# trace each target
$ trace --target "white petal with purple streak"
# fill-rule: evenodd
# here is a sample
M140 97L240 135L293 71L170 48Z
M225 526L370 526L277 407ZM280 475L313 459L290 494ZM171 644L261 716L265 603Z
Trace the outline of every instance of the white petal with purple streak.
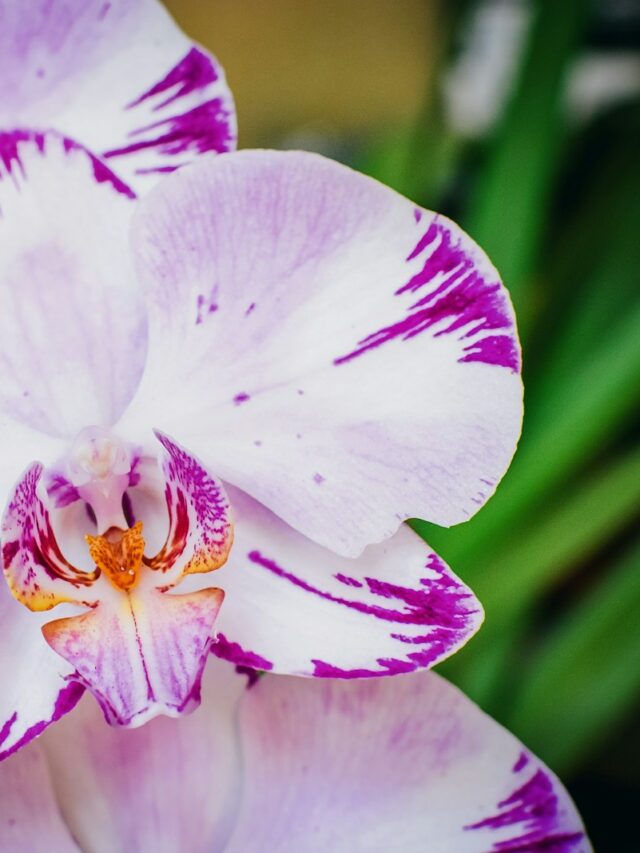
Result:
M0 81L0 126L51 127L73 138L110 162L113 169L138 193L153 185L161 174L187 163L203 152L229 151L235 147L236 127L233 102L221 68L215 58L197 46L179 30L161 4L155 0L61 0L31 3L28 8L11 0L0 0L0 54L3 60Z
M543 851L550 853L586 853L591 849L575 807L557 778L508 733L444 680L431 673L349 685L335 681L311 682L298 679L264 677L243 698L240 724L244 761L244 786L238 823L225 853L316 851L401 851L407 853L469 853Z
M316 155L293 152L243 152L197 163L166 180L140 208L134 238L140 273L150 299L150 348L143 383L123 422L133 430L150 417L184 442L224 479L247 491L307 536L340 553L355 557L366 544L389 537L404 518L418 516L446 526L467 519L488 499L509 464L520 429L522 406L518 346L511 306L497 274L479 248L451 222L414 205L378 183Z
M54 133L0 133L0 253L3 259L0 281L3 309L0 315L0 411L13 420L52 436L70 437L91 423L108 424L118 418L131 398L142 371L146 344L145 317L129 254L129 226L133 207L131 194L110 171L84 149ZM20 460L21 469L32 460L33 456Z
M414 532L404 527L387 543L368 547L359 559L342 558L303 537L258 503L235 489L229 493L235 517L235 540L228 562L216 575L216 581L225 591L226 597L216 627L219 636L211 651L241 666L294 674L351 678L396 674L432 666L452 654L474 634L482 622L482 608L471 592Z
M0 697L0 760L6 758L38 736L50 725L72 709L82 694L82 686L70 680L73 670L48 647L41 633L41 625L50 615L31 613L13 598L3 582L0 586L0 623L2 627L0 650L0 682L2 686Z

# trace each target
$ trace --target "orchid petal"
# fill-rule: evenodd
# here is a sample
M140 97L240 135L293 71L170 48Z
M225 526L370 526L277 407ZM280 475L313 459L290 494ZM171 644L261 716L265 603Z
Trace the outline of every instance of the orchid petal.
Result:
M220 589L208 589L179 595L149 590L118 595L116 602L106 601L87 613L50 622L43 626L44 637L51 647L74 668L74 678L90 689L98 701L108 722L115 725L136 727L161 714L174 717L193 710L200 703L200 681L212 640L213 626L224 595Z
M109 425L119 417L132 395L142 371L146 344L145 317L129 259L128 232L133 206L130 191L88 152L54 133L15 132L0 134L0 250L3 260L0 281L4 309L0 315L0 411L12 419L53 436L71 437L91 423Z
M415 533L405 526L387 543L368 547L360 558L352 560L340 557L305 538L249 497L233 489L229 494L235 515L235 541L227 564L215 576L227 595L217 625L218 639L211 651L242 666L293 674L353 678L395 674L432 666L455 652L475 633L482 621L482 608L473 595Z
M50 614L32 614L12 597L6 585L0 583L0 622L2 626L2 652L0 656L0 680L2 684L0 699L0 760L5 759L37 737L50 725L72 709L83 693L83 687L70 679L72 669L46 645L39 628Z
M40 853L45 850L49 853L78 853L78 849L60 815L45 758L39 746L34 744L9 760L0 767L0 850L24 853Z
M0 124L55 128L103 157L126 182L140 192L153 185L162 174L186 163L204 151L229 151L235 146L236 132L234 105L221 68L216 59L186 38L157 0L111 0L58 0L54 3L39 2L26 10L21 4L6 0L0 3L0 54L3 58L3 74L0 83Z
M166 541L159 553L146 562L150 568L161 573L157 582L163 589L176 584L186 575L210 572L220 567L226 561L233 539L233 529L229 515L229 504L222 485L210 474L183 448L161 433L156 434L165 451L163 466L166 502L169 516L169 530Z
M239 773L235 707L247 681L237 675L232 667L222 662L210 660L203 681L203 706L189 716L178 720L157 719L134 731L112 728L105 725L94 703L87 699L79 705L75 712L47 733L44 745L51 763L62 812L82 848L97 853L131 850L171 853L175 851L210 851L223 849L238 794Z
M60 548L55 535L48 510L37 492L43 469L39 463L34 463L28 468L11 495L3 516L1 526L2 564L5 577L14 596L30 610L45 611L63 602L92 606L97 603L99 592L104 589L106 582L98 570L87 572L80 570L67 560Z
M444 680L431 673L356 684L264 677L243 698L240 720L245 780L238 822L225 853L308 851L399 850L410 853L427 850L431 853L473 853L544 850L556 853L585 853L591 849L574 806L557 778L507 732Z
M511 459L520 430L522 403L518 345L511 306L496 272L479 248L448 219L421 209L371 179L310 153L261 151L202 160L172 176L142 202L134 231L134 249L150 303L149 357L140 390L122 421L123 428L140 429L150 412L166 431L179 436L221 478L248 492L305 535L341 554L356 557L367 544L390 537L405 518L416 516L447 526L466 520L490 497ZM157 387L164 388L160 411Z

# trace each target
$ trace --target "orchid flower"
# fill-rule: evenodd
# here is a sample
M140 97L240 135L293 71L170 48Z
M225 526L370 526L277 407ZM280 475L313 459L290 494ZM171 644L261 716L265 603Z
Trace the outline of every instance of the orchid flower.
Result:
M186 143L148 145L140 168L137 149L118 156L65 117L52 131L21 126L0 135L0 288L0 435L6 451L0 460L0 492L7 497L0 538L7 587L0 598L4 631L0 676L0 758L10 755L74 707L85 689L92 691L110 724L135 727L160 714L179 716L198 705L201 676L210 652L241 667L313 677L357 678L404 673L434 665L464 644L480 625L483 610L473 594L403 521L415 515L445 526L467 520L492 495L514 452L522 417L519 349L510 302L496 272L480 249L449 219L420 208L376 182L314 154L263 151L201 155L138 199L141 182L181 163ZM180 110L176 99L211 96L171 68L152 95L160 112ZM71 89L87 68L71 69L80 37L74 27L49 58ZM156 5L124 2L108 8L125 44L133 8L151 23ZM34 34L21 17L28 58L47 54L34 16ZM81 16L92 38L108 16ZM119 54L104 43L95 56L107 56L110 75ZM140 85L127 75L136 92L116 103L138 104Z
M96 178L113 179L101 169L104 163L121 179L120 190L141 195L160 177L203 153L234 150L237 136L234 104L219 63L180 31L158 0L32 0L27 4L13 0L0 0L0 127L5 129L56 130L68 145L79 144L91 151Z
M586 853L591 849L575 807L556 777L512 736L439 676L429 673L351 683L264 676L248 691L227 663L212 660L202 685L212 701L183 720L156 719L143 728L128 732L103 725L96 704L85 699L66 719L0 768L0 848L4 850L109 853L139 851L200 853L269 851L285 853L381 851L469 853L543 851L550 853Z

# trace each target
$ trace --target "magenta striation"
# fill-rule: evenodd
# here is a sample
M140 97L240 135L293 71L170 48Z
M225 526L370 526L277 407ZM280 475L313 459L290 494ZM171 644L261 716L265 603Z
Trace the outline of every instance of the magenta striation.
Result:
M84 687L76 681L69 681L60 691L56 699L51 717L46 720L40 721L30 726L18 740L9 748L0 752L0 761L7 758L44 732L47 727L72 710L76 705L84 692ZM9 737L13 728L20 716L15 712L5 723L0 731L0 747L4 745Z
M273 669L273 663L265 658L254 652L242 648L239 643L228 640L224 634L218 633L215 641L211 647L211 652L218 658L234 663L239 669L256 671L257 670L269 671Z
M444 566L435 554L430 554L425 567L440 574L438 579L420 579L421 588L413 589L366 576L362 579L369 593L393 604L402 605L401 609L344 598L320 590L280 566L256 550L248 553L249 560L304 590L329 601L394 625L420 626L429 629L429 633L411 636L396 631L390 634L391 638L407 645L425 645L422 649L407 652L404 658L378 658L379 669L342 669L321 660L313 659L315 677L358 678L396 674L430 666L447 655L468 636L473 627L473 617L476 611L467 606L472 594L447 575ZM345 585L353 588L364 585L355 579L340 575L336 578Z
M170 70L164 78L136 99L127 105L127 109L133 108L149 99L175 88L176 91L154 107L154 111L161 109L180 98L198 91L217 81L218 77L217 71L209 57L200 50L194 46L179 63Z
M23 129L17 129L10 132L0 132L0 165L4 168L0 168L0 182L5 175L10 175L18 170L24 178L25 172L20 155L20 148L23 143L34 145L41 155L46 156L46 149L47 139L61 140L65 153L83 152L91 163L94 177L97 183L108 183L118 192L131 199L136 199L135 193L100 160L78 143L53 131L42 132Z
M397 297L411 292L421 297L409 306L407 315L397 322L384 327L360 340L354 350L334 360L335 365L346 363L366 352L396 339L408 340L442 322L449 323L435 333L435 337L458 332L461 341L484 332L488 333L464 347L460 362L478 362L505 367L517 373L520 368L520 360L510 308L499 280L487 281L478 269L473 257L466 253L460 237L455 237L448 226L436 216L406 260L411 261L426 252L427 256L421 269L396 291ZM438 274L445 277L435 289L430 286Z
M503 853L534 853L544 851L548 853L576 853L584 837L584 833L564 825L565 821L559 806L558 796L552 779L541 767L523 784L514 791L510 796L498 803L498 812L476 823L464 827L465 830L496 829L514 826L523 830L519 835L493 844L491 850ZM527 754L522 752L512 771L517 775L523 772L529 763Z
M62 474L52 471L45 471L44 474L45 487L49 498L57 508L64 508L81 499L76 487L66 478Z
M209 99L180 113L162 117L157 121L146 124L129 133L130 144L103 152L102 157L113 158L136 153L143 150L152 149L165 156L176 156L186 152L199 153L210 151L223 152L232 150L235 144L235 136L230 106L220 97ZM203 91L218 80L218 73L211 59L197 48L192 48L186 55L164 78L127 105L126 109L133 109L164 93L168 93L166 98L155 105L152 111L159 112L177 103L180 99ZM176 163L175 167L164 164L154 168L145 167L137 171L142 174L170 171L181 163Z

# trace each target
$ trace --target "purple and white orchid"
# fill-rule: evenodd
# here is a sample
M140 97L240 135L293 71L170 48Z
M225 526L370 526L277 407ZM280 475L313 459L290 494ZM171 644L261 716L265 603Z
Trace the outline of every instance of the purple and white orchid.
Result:
M234 104L218 61L182 34L158 0L29 0L29 4L7 0L0 0L0 127L5 129L54 130L71 145L77 143L93 152L97 179L105 162L122 180L118 187L125 193L141 195L163 175L205 152L223 152L235 149L237 134Z
M591 849L571 799L548 769L450 685L431 673L374 679L429 668L462 646L482 623L482 608L470 591L403 521L416 515L446 526L467 520L492 495L514 452L522 417L519 349L511 305L496 272L479 248L449 220L414 205L375 182L313 154L262 151L236 153L233 102L217 61L186 39L153 0L37 2L26 17L16 3L0 0L0 258L0 440L0 493L7 498L0 531L2 643L0 681L0 850L66 851L227 851L402 850L585 853ZM286 675L256 678L255 669Z
M124 2L108 4L60 2L25 20L10 3L1 6L9 60L29 69L21 90L20 123L0 135L0 282L5 306L0 318L0 434L7 449L0 463L0 486L8 499L1 531L3 569L14 599L4 590L0 757L7 757L72 708L88 687L113 725L137 726L159 714L178 716L198 705L200 680L209 652L243 667L307 676L353 678L404 673L433 666L465 643L482 622L481 606L470 591L403 521L415 515L446 526L466 520L487 501L510 462L520 430L522 410L519 351L511 304L496 272L480 249L452 221L419 207L372 180L313 154L263 151L201 156L138 199L147 182L203 150L223 151L234 142L232 103L218 65L176 31L155 3ZM118 77L98 115L89 112L87 92ZM158 116L158 123L132 117L143 107ZM215 588L205 575L219 568Z
M349 683L331 679L317 681L267 675L247 692L229 664L213 660L204 675L204 706L179 722L160 718L133 732L105 726L95 703L86 698L60 724L0 767L0 846L2 850L109 853L128 851L211 853L395 851L441 853L587 853L591 849L575 807L556 777L508 733L440 677L430 673Z

